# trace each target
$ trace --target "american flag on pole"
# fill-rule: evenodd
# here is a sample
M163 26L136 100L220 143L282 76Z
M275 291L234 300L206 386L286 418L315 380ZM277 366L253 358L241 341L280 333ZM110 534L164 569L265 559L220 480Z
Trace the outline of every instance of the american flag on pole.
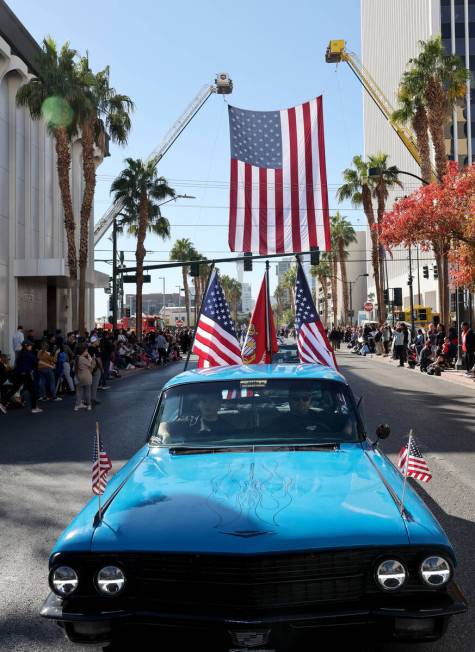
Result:
M198 367L206 367L242 364L241 352L230 310L219 282L217 273L214 269L211 274L210 280L197 325L192 352L199 356Z
M103 495L108 480L107 476L112 467L111 461L105 450L97 427L94 437L92 476L92 490L95 495Z
M296 315L295 321L297 333L297 346L301 363L319 363L336 369L336 363L333 351L328 339L327 335L315 306L305 274L300 262L298 260L295 293Z
M278 111L252 111L229 106L231 153L229 241L230 250L258 253L262 255L305 251L318 246L321 251L331 250L324 138L322 96L315 99L298 106Z
M412 477L423 482L429 482L432 477L428 464L422 455L415 442L414 438L411 434L408 442L400 451L397 463L402 474L406 477Z

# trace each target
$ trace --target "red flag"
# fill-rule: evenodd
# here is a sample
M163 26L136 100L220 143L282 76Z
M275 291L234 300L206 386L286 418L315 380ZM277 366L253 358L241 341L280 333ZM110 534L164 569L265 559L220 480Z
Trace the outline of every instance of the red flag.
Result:
M256 303L254 308L242 351L242 359L245 364L271 363L271 352L274 353L278 351L278 346L272 310L270 305L267 288L267 274L265 274Z

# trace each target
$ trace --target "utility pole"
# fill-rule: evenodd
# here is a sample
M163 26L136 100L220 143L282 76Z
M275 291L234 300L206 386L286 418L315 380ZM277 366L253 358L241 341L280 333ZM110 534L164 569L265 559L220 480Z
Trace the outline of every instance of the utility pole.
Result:
M411 322L411 341L413 341L415 336L415 330L414 307L413 285L412 266L412 262L411 247L409 247L409 278L408 282L410 293L410 300Z
M350 326L354 325L353 324L353 311L352 292L352 286L353 282L352 281L348 281L349 285L349 298L350 318Z
M117 304L118 306L117 295L117 228L116 217L114 217L113 222L112 240L113 248L113 263L112 276L113 280L112 295L112 324L113 330L117 330Z

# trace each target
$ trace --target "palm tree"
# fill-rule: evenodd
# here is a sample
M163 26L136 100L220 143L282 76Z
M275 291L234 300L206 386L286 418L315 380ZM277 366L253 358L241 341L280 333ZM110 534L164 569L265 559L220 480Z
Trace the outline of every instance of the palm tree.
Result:
M71 291L72 319L73 328L77 326L77 255L75 233L75 226L70 183L71 151L71 139L77 131L78 114L84 99L78 81L76 69L77 52L69 47L69 43L65 43L59 51L55 41L49 37L43 40L43 46L38 58L38 75L19 88L16 98L17 105L27 107L33 119L44 118L48 130L55 140L58 178L62 203L67 243L67 256Z
M372 188L371 181L368 175L368 165L359 154L353 157L353 167L345 169L343 173L344 182L337 191L337 199L341 202L350 199L355 208L362 206L368 223L372 246L371 260L372 264L375 283L379 317L382 321L384 313L384 303L383 288L381 287L380 266L379 240L377 231L375 227L376 223L372 201Z
M293 313L295 316L295 287L297 275L297 269L295 265L292 265L284 274L281 283L284 289L288 290L291 300L290 302Z
M146 163L139 159L126 158L127 167L116 177L111 186L111 192L115 193L114 202L124 201L123 215L125 213L125 221L135 226L133 230L137 237L136 256L136 333L140 342L142 335L142 300L143 278L143 264L146 252L144 244L148 229L164 237L169 236L169 223L161 215L158 203L168 197L174 198L175 190L169 186L165 178L158 177L155 162L151 161Z
M183 262L193 260L198 256L196 249L188 238L183 238L175 241L169 255L170 260ZM189 267L185 265L182 266L183 284L185 296L185 303L187 318L187 324L190 325L190 304L188 278Z
M330 263L326 254L322 254L320 258L320 263L317 265L311 266L310 271L311 275L317 277L323 292L323 321L326 327L328 324L328 281L332 274ZM317 300L315 302L317 305Z
M397 166L388 166L389 155L382 153L369 156L368 161L368 167L377 169L377 173L373 178L373 196L377 201L377 223L381 224L383 220L386 208L386 203L389 193L388 191L396 186L402 188L402 184L399 180L399 171ZM386 253L382 245L379 245L379 260L380 282L383 291L385 287L384 270L384 261ZM386 307L383 300L380 313L380 321L386 321Z
M332 308L333 318L333 326L336 327L338 323L338 287L337 283L338 269L338 252L337 250L338 246L333 232L331 230L331 250L327 254L327 258L330 266L331 272L330 278L331 282Z
M445 174L447 163L447 154L445 144L445 127L452 115L457 102L466 95L468 81L472 75L458 55L447 54L442 44L440 34L424 42L420 42L421 50L418 56L409 61L410 69L406 75L412 84L411 90L414 98L427 108L427 115L428 125L435 153L435 164L437 176L440 181ZM441 317L444 323L448 323L450 315L449 310L449 288L448 255L450 244L449 239L441 239L432 243L439 271L438 285L441 310Z
M403 75L398 92L399 107L392 115L392 121L404 124L410 123L416 136L417 147L421 161L420 166L422 178L429 184L432 176L432 166L431 161L427 111L424 99L418 92L418 84L417 75L414 75L412 71L406 71Z
M357 241L355 231L353 227L349 221L337 211L335 215L331 217L331 233L338 255L340 266L342 282L344 317L344 323L348 323L349 301L349 291L346 264L346 259L348 256L346 249L350 244Z
M114 88L109 85L109 66L95 75L90 69L88 56L81 58L77 66L77 72L84 96L84 102L79 119L81 132L83 171L85 184L81 208L80 220L79 267L79 304L78 311L79 327L82 333L85 328L85 297L86 275L88 257L89 227L96 183L96 167L94 157L94 144L98 145L104 153L105 145L105 131L113 142L123 145L127 144L127 137L131 127L130 113L133 109L133 102L128 96L117 94Z
M242 294L242 286L237 280L230 277L226 275L220 275L220 282L224 292L226 300L231 307L231 310L234 322L237 323L237 312L238 304Z
M289 294L287 289L283 287L281 283L279 283L276 288L274 292L274 297L276 300L276 314L278 325L282 323L283 315L284 310L286 306L286 298Z

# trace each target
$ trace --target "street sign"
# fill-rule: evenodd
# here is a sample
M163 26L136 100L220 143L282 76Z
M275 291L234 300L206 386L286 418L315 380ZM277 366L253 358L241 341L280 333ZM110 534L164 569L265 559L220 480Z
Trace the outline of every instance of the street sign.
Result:
M368 301L364 305L364 309L366 312L370 312L372 311L374 307L373 303L372 303Z
M123 275L123 282L126 283L136 283L136 275ZM143 282L146 283L150 283L151 281L151 275L143 275Z
M184 325L184 321L182 319L178 319L175 321L175 325L178 327L180 327Z

